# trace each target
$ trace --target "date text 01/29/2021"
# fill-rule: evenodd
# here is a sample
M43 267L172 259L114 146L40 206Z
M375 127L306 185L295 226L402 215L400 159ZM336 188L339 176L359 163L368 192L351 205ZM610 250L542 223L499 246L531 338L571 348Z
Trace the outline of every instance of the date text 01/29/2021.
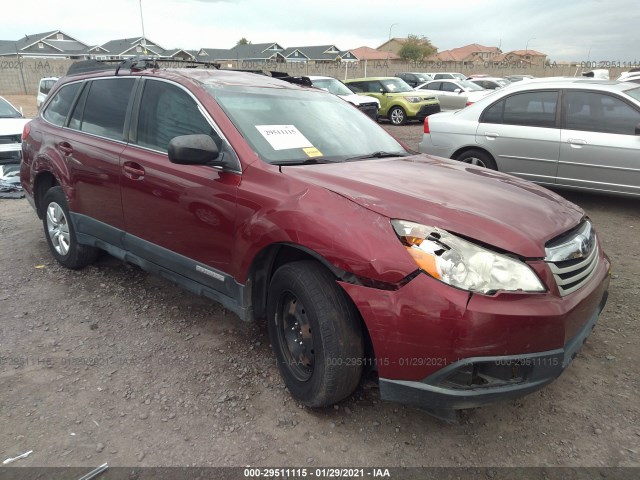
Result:
M385 468L317 468L313 469L307 468L249 468L244 469L243 473L245 478L309 478L309 477L322 478L392 478L389 469Z

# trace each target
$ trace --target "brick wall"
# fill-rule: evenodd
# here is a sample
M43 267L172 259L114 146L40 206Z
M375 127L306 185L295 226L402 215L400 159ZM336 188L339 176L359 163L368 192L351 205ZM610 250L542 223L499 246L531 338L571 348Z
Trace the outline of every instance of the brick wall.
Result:
M71 64L75 60L36 58L12 57L0 57L0 95L36 95L40 79L44 77L57 76L59 77L64 75Z
M558 76L573 76L581 73L582 69L572 66L534 67L502 66L493 66L488 63L479 62L473 65L430 64L418 62L400 62L383 60L340 64L336 63L323 64L303 63L271 63L267 64L256 62L223 62L222 68L258 69L284 71L292 75L312 75L331 76L339 79L378 76L391 76L399 72L424 72L457 71L467 75L483 73L495 76L503 76L513 74L529 74L537 77ZM64 76L69 66L76 60L36 58L0 57L0 95L36 95L40 78L51 76ZM609 77L614 79L625 69L621 68L611 68Z

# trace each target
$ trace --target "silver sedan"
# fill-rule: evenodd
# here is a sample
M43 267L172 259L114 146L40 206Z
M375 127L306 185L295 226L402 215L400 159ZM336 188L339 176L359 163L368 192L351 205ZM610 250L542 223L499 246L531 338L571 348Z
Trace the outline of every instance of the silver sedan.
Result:
M640 86L634 83L581 79L567 79L553 82L520 83L498 91L459 112L445 112L429 116L425 122L423 139L419 147L421 152L478 165L508 173L545 185L622 195L640 198Z

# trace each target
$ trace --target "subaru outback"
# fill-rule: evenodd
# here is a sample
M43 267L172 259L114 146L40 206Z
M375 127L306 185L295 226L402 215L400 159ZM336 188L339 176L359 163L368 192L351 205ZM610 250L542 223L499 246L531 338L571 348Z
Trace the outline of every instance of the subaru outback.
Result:
M114 69L69 75L58 82L35 119L25 126L20 178L29 200L41 220L51 253L62 266L76 270L92 263L100 250L171 280L189 290L222 303L242 319L266 321L278 368L288 389L299 402L312 407L327 406L346 398L357 388L365 369L378 374L381 398L424 407L434 412L448 412L522 395L546 385L563 372L594 327L607 298L609 264L593 224L578 207L542 187L480 167L414 153L343 100L327 92L255 73L193 68L165 69L150 61L134 61Z

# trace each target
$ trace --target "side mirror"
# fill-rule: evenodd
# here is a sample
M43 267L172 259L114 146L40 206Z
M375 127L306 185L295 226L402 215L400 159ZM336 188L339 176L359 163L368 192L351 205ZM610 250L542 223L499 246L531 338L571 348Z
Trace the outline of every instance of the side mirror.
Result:
M460 94L462 91L460 88L458 88L454 90L454 93Z
M635 130L635 135L640 135L640 123L636 125Z
M379 92L382 94L385 94L386 93L384 88L380 88Z
M168 155L169 159L172 163L184 165L201 165L224 166L226 163L223 158L217 161L220 157L218 147L210 136L202 134L196 135L187 135L175 137L169 142L168 149Z

